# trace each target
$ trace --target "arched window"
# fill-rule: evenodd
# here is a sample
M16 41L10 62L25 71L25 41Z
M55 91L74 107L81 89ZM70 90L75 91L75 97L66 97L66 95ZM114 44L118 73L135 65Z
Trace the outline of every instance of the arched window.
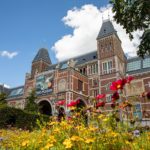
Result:
M86 68L83 68L83 74L86 75Z
M81 75L83 73L81 68L80 71Z

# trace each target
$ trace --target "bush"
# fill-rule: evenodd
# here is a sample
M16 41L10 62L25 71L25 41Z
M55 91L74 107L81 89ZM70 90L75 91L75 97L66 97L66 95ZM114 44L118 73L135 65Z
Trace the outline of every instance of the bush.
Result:
M9 107L5 105L0 105L0 128L5 128L8 126L6 125L11 125L15 127L24 129L28 129L30 130L34 128L38 128L37 120L44 121L42 120L47 121L49 120L49 117L47 116L34 113L31 113L24 111L23 110L10 107Z

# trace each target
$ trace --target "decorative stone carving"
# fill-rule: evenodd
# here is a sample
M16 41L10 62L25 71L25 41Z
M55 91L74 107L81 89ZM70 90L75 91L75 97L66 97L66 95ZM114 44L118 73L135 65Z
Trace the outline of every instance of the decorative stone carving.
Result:
M71 58L68 62L68 66L74 68L76 63L78 62L76 61L75 61L72 59Z

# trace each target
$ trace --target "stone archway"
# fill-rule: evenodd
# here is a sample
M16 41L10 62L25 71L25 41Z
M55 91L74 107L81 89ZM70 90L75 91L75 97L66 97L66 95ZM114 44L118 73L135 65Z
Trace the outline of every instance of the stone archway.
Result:
M46 100L43 100L38 103L39 107L39 110L41 114L49 115L50 117L52 114L52 107L50 103Z

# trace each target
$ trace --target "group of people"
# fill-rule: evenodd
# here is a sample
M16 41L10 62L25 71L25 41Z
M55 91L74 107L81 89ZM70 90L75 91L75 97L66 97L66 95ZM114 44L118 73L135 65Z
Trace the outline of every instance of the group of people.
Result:
M74 114L80 114L78 115L82 118L85 125L88 126L89 122L90 115L91 113L91 109L89 108L82 108L74 110L70 110L66 112L65 113L65 109L63 107L59 106L56 107L57 113L57 121L60 122L65 119L69 120L70 119L71 119Z

